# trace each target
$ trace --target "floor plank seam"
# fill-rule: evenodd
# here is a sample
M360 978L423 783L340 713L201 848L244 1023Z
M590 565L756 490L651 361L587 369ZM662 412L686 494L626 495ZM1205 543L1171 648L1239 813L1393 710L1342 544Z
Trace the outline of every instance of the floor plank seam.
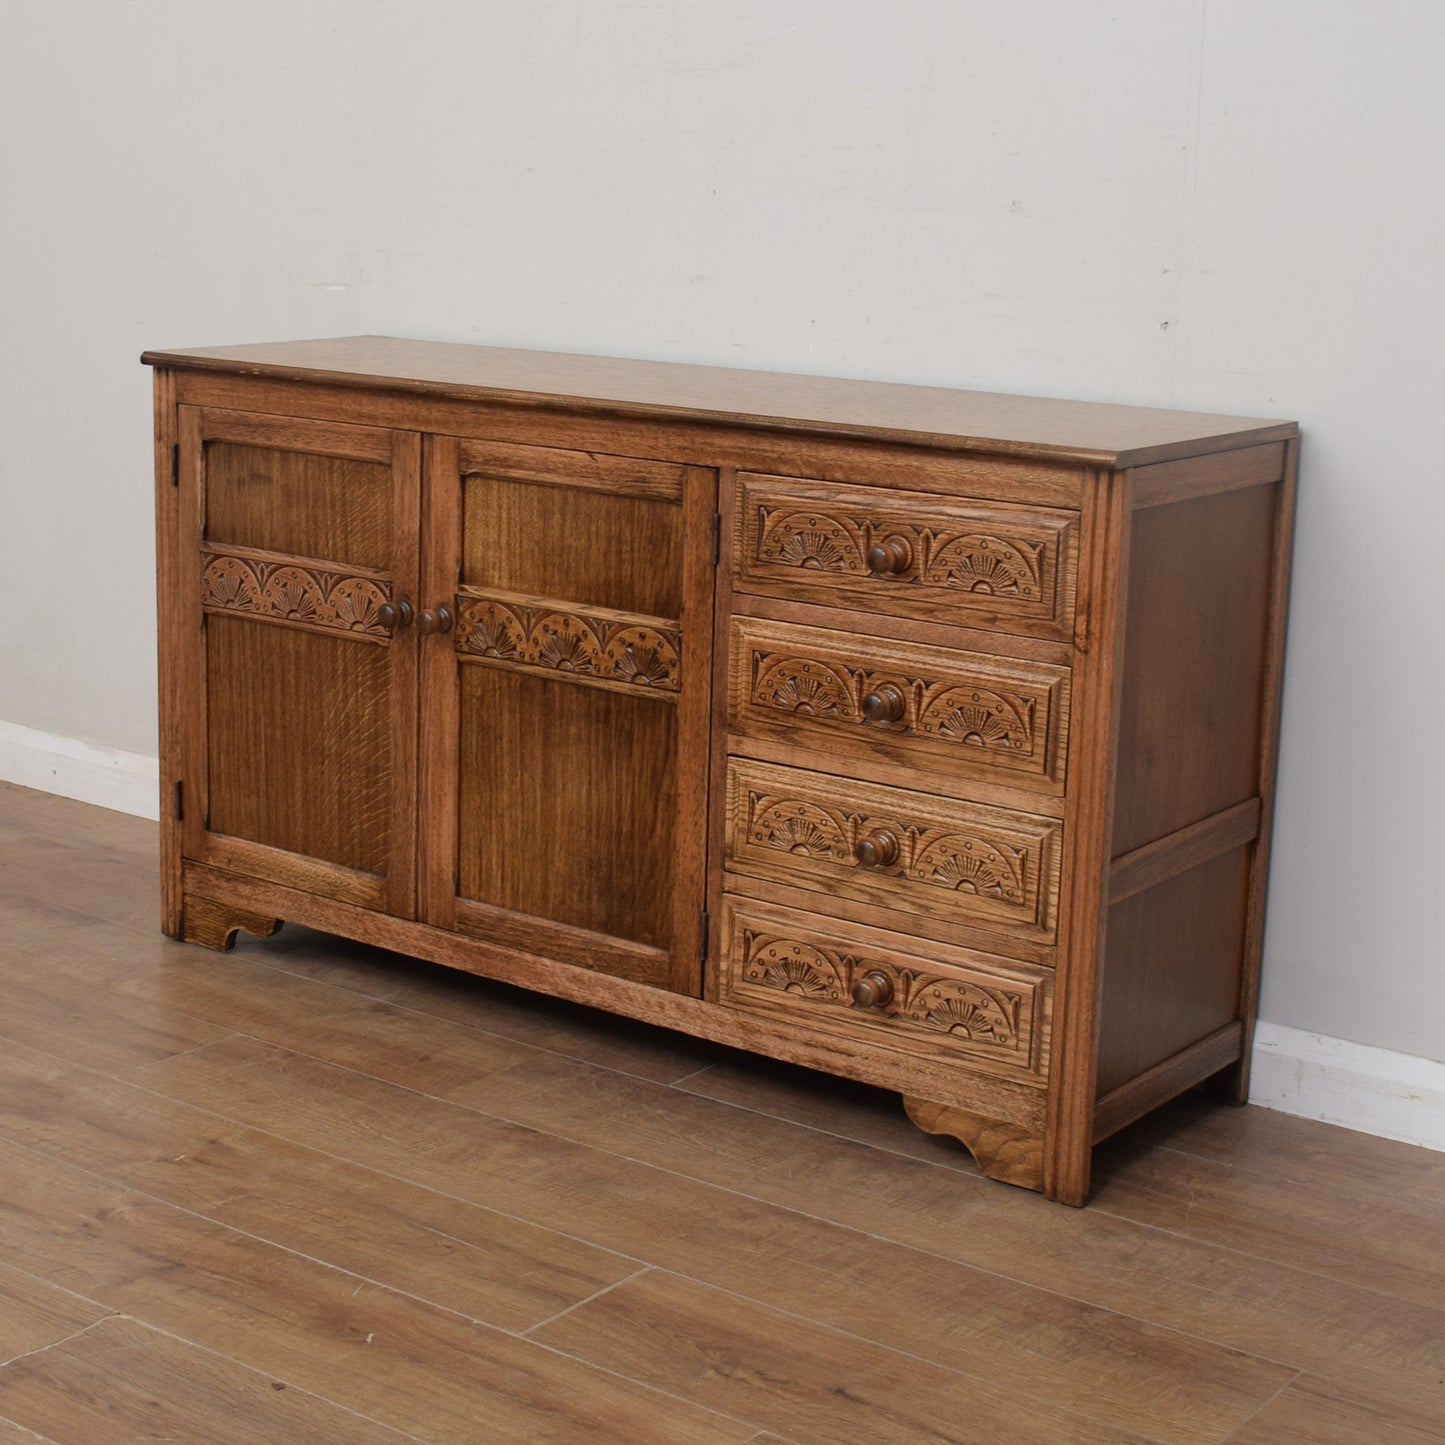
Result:
M1181 1233L1178 1229L1136 1219L1109 1208L1107 1204L1092 1199L1084 1208L1089 1211L1134 1229L1145 1230L1178 1240L1190 1246L1210 1249L1274 1269L1346 1287L1390 1301L1398 1301L1402 1298L1397 1292L1353 1278L1288 1263L1269 1255L1251 1253L1234 1245ZM1445 1313L1445 1301L1434 1303L1411 1299L1410 1304L1439 1313ZM1284 1368L1298 1368L1289 1362L1277 1361Z
M618 1288L656 1269L655 1265L645 1264L627 1276L601 1288L585 1298L574 1302L540 1321L519 1332L519 1338L530 1339L534 1331L539 1330L585 1305L590 1304Z
M925 1257L938 1259L959 1267L974 1270L1020 1288L1034 1290L1083 1306L1120 1319L1129 1320L1172 1335L1206 1345L1234 1350L1251 1358L1283 1369L1296 1371L1300 1368L1293 1362L1276 1359L1271 1356L1260 1355L1248 1350L1242 1350L1226 1341L1215 1340L1183 1329L1122 1310L1051 1286L1039 1284L985 1266L927 1249L849 1225L787 1205L778 1204L764 1197L747 1193L659 1165L611 1150L604 1149L582 1138L552 1133L546 1130L534 1130L536 1132L567 1140L586 1148L682 1179L730 1194L756 1204L761 1204L825 1224L833 1228L845 1230L866 1239L880 1240L897 1248L905 1249ZM281 1135L265 1129L256 1131L266 1136L276 1138L294 1146L309 1149L327 1158L331 1158L388 1178L395 1179L412 1187L420 1187L475 1208L490 1210L490 1206L481 1204L464 1196L453 1194L449 1191L437 1190L427 1185L419 1185L408 1179L343 1156L322 1150L314 1150L314 1146L303 1144L287 1135ZM534 1129L534 1126L498 1115L493 1115L467 1104L462 1104L385 1080L380 1080L390 1087L398 1088L413 1095L452 1107L461 1108L485 1118L495 1119L520 1128ZM1153 1232L1182 1239L1186 1238L1160 1226L1135 1221L1090 1204L1092 1209L1131 1228L1147 1229ZM571 1234L566 1231L552 1231L581 1244L604 1250L622 1259L633 1260L633 1256L581 1236ZM251 1129L255 1126L188 1102L185 1106L242 1128ZM252 1235L257 1239L293 1254L329 1268L342 1268L314 1258L258 1235ZM172 1096L148 1089L133 1076L119 1081L129 1083L153 1097L173 1103L177 1102ZM1224 1245L1202 1242L1206 1248L1223 1250L1244 1259L1255 1259L1256 1257ZM502 1328L487 1321L477 1320L458 1311L454 1311L459 1317L489 1328ZM1328 1279L1334 1282L1354 1286L1354 1281L1338 1281L1334 1276L1318 1275L1312 1271L1297 1271L1311 1276ZM492 1212L530 1225L534 1222L508 1212L492 1210ZM384 1289L391 1288L367 1277L357 1275L351 1271L344 1271L363 1281ZM85 1171L120 1187L130 1187L117 1180L110 1179L97 1171ZM115 1077L89 1068L84 1065L70 1065L105 1078ZM197 1215L220 1227L235 1228L223 1221L213 1219L204 1215ZM860 1144L843 1136L830 1136L862 1148L870 1148L874 1146ZM408 1297L426 1304L434 1304L423 1297L408 1294ZM357 1070L348 1070L367 1078L376 1077ZM1386 1298L1391 1298L1386 1291L1370 1291ZM148 1064L133 1073L143 1073L153 1065ZM644 1260L636 1260L640 1265L647 1266L654 1262ZM326 1066L346 1069L345 1065L329 1064ZM764 1301L753 1301L770 1308ZM1200 1241L1187 1240L1191 1244L1200 1244ZM159 1199L158 1202L169 1204L167 1200ZM298 1053L294 1050L284 1050L290 1053ZM268 1047L280 1047L269 1043ZM437 1304L436 1308L448 1308ZM872 1343L884 1343L880 1341L868 1341ZM962 1178L973 1178L969 1174ZM71 1064L62 1058L61 1062ZM1282 1268L1292 1268L1289 1266L1278 1266ZM298 1057L311 1057L297 1054ZM397 1293L407 1294L405 1290ZM726 1107L742 1107L732 1105Z
M1009 1276L961 1261L955 1260L948 1256L932 1251L923 1250L913 1246L889 1240L884 1236L875 1235L838 1222L780 1205L775 1204L752 1195L740 1194L737 1196L755 1203L761 1203L770 1208L775 1208L826 1224L833 1228L867 1239L874 1239L888 1243L894 1247L907 1250L927 1258L937 1259L969 1269L974 1269L981 1273L1001 1280L1018 1288L1036 1290L1043 1294L1048 1294L1098 1311L1103 1314L1145 1325L1151 1329L1155 1329L1167 1334L1217 1348L1223 1347L1230 1348L1234 1347L1221 1346L1220 1342L1209 1340L1178 1329L1174 1327L1143 1319L1112 1308L1077 1299L1060 1291L1055 1290L1014 1280ZM249 1231L241 1230L223 1221L216 1220L197 1211L186 1209L182 1206L175 1205L144 1190L135 1190L134 1192L156 1202L179 1210L194 1217L203 1219L212 1224L222 1228L233 1230L239 1235L243 1235L300 1258L305 1259L324 1268L331 1269L357 1280L360 1285L364 1286L369 1284L376 1288L392 1292L428 1306L441 1310L465 1321L483 1328L494 1329L522 1340L526 1336L487 1321L481 1320L474 1317L409 1292L380 1282L339 1265L332 1264L285 1245ZM899 1350L880 1339L875 1339L846 1330L841 1329L823 1320L812 1320L795 1312L783 1310L781 1312L827 1329L833 1330L842 1335L873 1346L879 1347L901 1356L917 1358L933 1367L957 1375L962 1379L977 1380L981 1378L967 1374L939 1361L933 1360L925 1356L914 1356L911 1352ZM765 1309L773 1310L779 1307L767 1301L754 1298L736 1291L727 1291L748 1302ZM89 1170L81 1166L70 1166L121 1188L132 1188L121 1181L112 1180L94 1170ZM1058 1400L1029 1396L1037 1402L1051 1407L1064 1409L1077 1414L1069 1406ZM676 1272L695 1283L707 1288L723 1288L706 1281ZM566 1351L560 1351L537 1340L527 1339L528 1343L540 1348L545 1348L559 1354L566 1354ZM1246 1351L1235 1351L1252 1359L1264 1359ZM644 1268L654 1267L650 1261L640 1261ZM36 1152L33 1148L23 1144L19 1146L29 1152ZM1079 1418L1093 1422L1093 1418L1079 1413ZM243 1127L252 1127L239 1121L227 1120ZM634 1383L641 1384L650 1389L656 1388L641 1381L634 1381ZM204 1110L202 1112L221 1118L226 1116L214 1115L214 1111ZM462 1202L485 1208L486 1206L475 1205L474 1201L464 1200ZM170 1099L168 1095L155 1095L163 1099ZM1297 1369L1293 1366L1281 1365L1281 1368ZM737 1423L750 1424L754 1422L743 1420ZM628 1379L632 1378L618 1374L619 1378ZM721 1186L706 1185L711 1188L721 1188ZM676 1175L682 1178L691 1178L685 1175ZM592 1241L581 1240L582 1243L592 1243ZM675 1171L663 1170L662 1172L675 1173ZM272 1136L284 1139L287 1136ZM739 1193L731 1190L723 1192ZM295 1144L295 1140L286 1141ZM364 1169L370 1166L360 1165ZM643 1269L634 1273L643 1273ZM661 1166L644 1166L656 1168ZM619 1372L609 1371L615 1375ZM607 1246L597 1246L601 1248L607 1248ZM472 1112L482 1112L473 1109ZM187 1105L194 1108L199 1106ZM697 1182L707 1183L704 1181L692 1181ZM632 1160L636 1163L643 1162Z
M868 1141L779 1113L730 1100L719 1099L714 1096L681 1087L685 1080L668 1085L689 1096L779 1122L855 1146L876 1151L891 1158L902 1158L918 1165L940 1170L947 1174L981 1181L984 1177L981 1172L965 1163L963 1167L942 1161L931 1159L883 1144ZM966 1150L966 1146L959 1144L959 1150ZM709 1071L705 1069L696 1072L700 1074Z
M713 1291L811 1327L825 1331L954 1377L964 1382L989 1388L996 1383L984 1376L941 1362L894 1344L874 1339L845 1328L707 1281L693 1277L681 1271L658 1266L653 1271L661 1275L670 1275L706 1290ZM1108 1429L1112 1423L1054 1399L1015 1388L1014 1398L1068 1415L1082 1422ZM1142 1444L1156 1445L1153 1439L1135 1431Z
M52 1437L40 1435L26 1426L8 1416L0 1414L0 1424L12 1427L23 1434L27 1439L35 1441L39 1445L57 1445Z
M67 1159L56 1158L30 1145L11 1139L10 1144L24 1152L37 1156L145 1200L276 1250L357 1282L358 1288L352 1292L352 1299L367 1286L441 1312L468 1324L519 1338L523 1337L516 1331L363 1274L346 1266L311 1255L294 1247L180 1204ZM137 1321L148 1328L161 1328L137 1316ZM40 1276L42 1283L52 1283Z
M118 1312L113 1312L98 1320L94 1321L65 1337L30 1350L24 1351L9 1359L0 1362L0 1369L7 1369L21 1361L67 1345L80 1338L102 1325L118 1319L124 1320L131 1317Z
M1300 1368L1292 1362L1278 1360L1230 1345L1173 1325L1147 1319L1110 1305L1097 1302L1049 1285L1038 1284L980 1264L961 1259L852 1225L790 1205L782 1204L766 1197L712 1182L702 1177L601 1146L591 1142L584 1136L564 1133L537 1127L501 1114L494 1114L472 1105L457 1102L388 1080L377 1081L417 1097L452 1108L459 1108L483 1118L531 1131L543 1136L557 1139L675 1178L729 1195L755 1205L760 1205L831 1227L865 1239L879 1242L930 1259L938 1260L959 1267L975 1271L982 1275L999 1280L1018 1289L1034 1290L1046 1295L1097 1311L1102 1315L1143 1325L1174 1337L1217 1348L1227 1348L1253 1359L1288 1370ZM366 1079L376 1077L343 1065L327 1063L327 1067L344 1069ZM1161 1233L1170 1233L1155 1226L1139 1225L1115 1215L1108 1216L1134 1227L1152 1228ZM863 1148L872 1148L844 1138L844 1142ZM172 1096L158 1093L156 1097L176 1102ZM241 1120L227 1120L242 1127L250 1127ZM485 1207L463 1197L457 1196L475 1207ZM309 1057L288 1049L283 1051L301 1057ZM300 1141L281 1135L289 1143L295 1144ZM986 1181L974 1181L990 1188L994 1187ZM593 1240L579 1239L581 1243L596 1244ZM153 1065L147 1065L135 1072L142 1073ZM972 1175L960 1175L960 1178L974 1180ZM1353 1282L1334 1280L1334 1282L1348 1284ZM1213 1249L1227 1247L1210 1245ZM1248 1255L1240 1255L1244 1258L1254 1258ZM650 1260L641 1263L656 1263Z
M525 1339L526 1343L558 1358L570 1361L665 1399L738 1426L766 1435L767 1427L759 1426L757 1422L705 1404L607 1366L539 1340L533 1340L517 1334L516 1339Z
M310 975L283 968L281 961L269 962L258 957L250 961L289 977L354 995L427 1021L462 1029L485 1038L494 1039L532 1050L539 1054L563 1059L661 1087L673 1087L677 1081L663 1081L650 1076L600 1063L584 1055L539 1044L488 1028L484 1024L458 1020L349 985L314 979ZM534 997L541 1003L556 1003L560 1001L541 994L532 995L526 990L518 989L525 997ZM671 1035L676 1033L659 1025L644 1025L649 1031ZM715 1066L715 1061L682 1077L689 1078ZM399 963L415 962L404 955L395 955ZM444 965L435 965L439 972L446 972ZM688 1035L675 1035L692 1042ZM579 1024L585 1027L585 1020L577 1020Z
M1244 1431L1282 1396L1303 1378L1306 1372L1298 1369L1293 1377L1280 1386L1277 1390L1231 1432L1222 1445L1229 1445L1230 1441L1237 1439Z

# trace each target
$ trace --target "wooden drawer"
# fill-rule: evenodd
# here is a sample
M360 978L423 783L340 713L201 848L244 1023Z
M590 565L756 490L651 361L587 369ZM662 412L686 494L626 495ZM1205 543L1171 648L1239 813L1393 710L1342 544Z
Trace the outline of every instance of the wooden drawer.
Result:
M958 801L735 757L729 760L726 866L730 871L955 924L1005 932L1050 943L1055 934L1062 824L1054 819Z
M1062 510L953 501L933 495L847 486L805 479L742 473L738 474L736 589L795 601L1061 638L1071 634L1077 545L1077 513Z
M922 951L916 941L730 895L723 898L720 995L725 1003L935 1059L967 1060L986 1071L1047 1076L1052 971L979 952L929 942Z
M736 735L826 750L832 756L881 761L951 775L1061 792L1066 756L1070 674L1067 668L927 647L751 618L737 618L731 630L729 730Z

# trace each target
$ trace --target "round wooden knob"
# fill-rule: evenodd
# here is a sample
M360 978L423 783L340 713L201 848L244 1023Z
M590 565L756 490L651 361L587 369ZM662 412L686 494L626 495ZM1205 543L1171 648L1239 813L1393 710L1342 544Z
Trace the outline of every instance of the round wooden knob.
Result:
M867 693L862 700L861 709L865 718L873 723L889 723L901 720L906 709L906 699L901 689L890 683L885 683Z
M894 988L891 978L879 969L870 970L854 980L851 989L851 996L854 1003L861 1007L881 1008L886 1006L893 998Z
M887 867L897 862L899 855L899 841L896 835L887 829L878 828L871 831L855 844L854 855L860 865L866 867Z
M410 603L404 599L400 599L395 603L385 603L377 609L377 621L390 632L409 624L413 617L413 609Z
M879 541L875 541L867 550L865 557L866 564L871 572L880 576L896 576L906 570L911 563L913 550L908 538L898 535L892 535Z
M417 615L416 626L418 632L425 635L450 632L453 622L452 614L448 608L441 606L434 609L425 609Z

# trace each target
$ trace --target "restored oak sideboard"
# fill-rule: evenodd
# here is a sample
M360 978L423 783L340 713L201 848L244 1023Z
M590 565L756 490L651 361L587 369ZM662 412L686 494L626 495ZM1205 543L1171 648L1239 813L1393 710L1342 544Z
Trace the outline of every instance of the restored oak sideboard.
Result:
M164 931L214 948L295 921L897 1091L918 1126L961 1139L990 1176L1083 1203L1094 1142L1204 1079L1245 1097L1264 908L1297 441L1293 423L365 337L150 353L156 396Z

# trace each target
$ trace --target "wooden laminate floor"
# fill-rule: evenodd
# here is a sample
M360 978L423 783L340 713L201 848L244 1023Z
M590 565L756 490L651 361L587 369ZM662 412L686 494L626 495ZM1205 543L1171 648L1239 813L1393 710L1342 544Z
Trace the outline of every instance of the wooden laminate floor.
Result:
M1094 1202L1077 1212L980 1178L961 1147L915 1131L891 1096L291 927L220 956L158 935L154 824L0 784L0 1445L128 1442L670 1442L1208 1442L1364 1445L1445 1440L1445 1156L1265 1111L1185 1101L1104 1146Z

